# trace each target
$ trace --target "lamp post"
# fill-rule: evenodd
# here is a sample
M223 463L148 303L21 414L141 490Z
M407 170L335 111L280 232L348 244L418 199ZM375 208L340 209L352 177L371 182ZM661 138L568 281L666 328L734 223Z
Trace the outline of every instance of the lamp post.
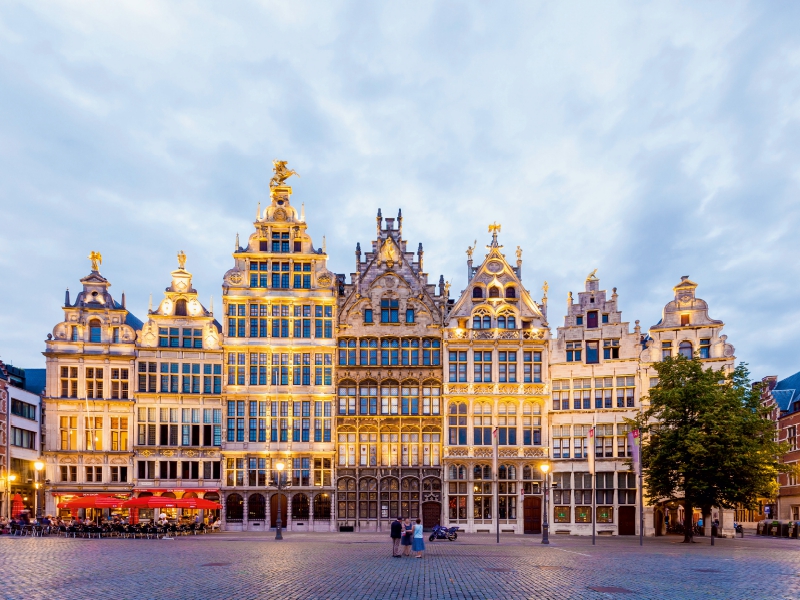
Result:
M283 485L283 472L285 467L284 462L280 461L275 465L278 472L277 477L278 498L277 507L276 531L275 540L281 540L283 539L281 531L282 523L281 515L282 511L282 495L281 493Z
M548 498L549 493L548 482L548 472L550 468L550 464L545 462L539 466L544 475L544 512L542 526L542 537L541 544L549 544Z
M35 493L35 516L37 520L41 518L41 509L39 503L40 476L41 471L44 469L44 463L40 461L36 461L34 464L34 468L36 472Z

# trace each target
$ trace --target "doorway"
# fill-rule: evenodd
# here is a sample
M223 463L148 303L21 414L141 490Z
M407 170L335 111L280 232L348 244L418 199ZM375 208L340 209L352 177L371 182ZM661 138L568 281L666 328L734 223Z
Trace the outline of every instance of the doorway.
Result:
M270 499L270 510L271 528L277 528L278 505L280 501L280 517L282 521L282 528L285 528L287 524L287 507L288 509L287 496L284 494L273 494Z
M618 510L619 518L618 535L636 535L636 528L635 524L636 518L636 506L620 506Z
M524 534L537 534L541 533L541 508L542 498L535 496L526 496L523 503L524 517Z
M422 520L423 528L427 530L432 528L436 525L441 523L441 504L438 502L426 502L422 504Z

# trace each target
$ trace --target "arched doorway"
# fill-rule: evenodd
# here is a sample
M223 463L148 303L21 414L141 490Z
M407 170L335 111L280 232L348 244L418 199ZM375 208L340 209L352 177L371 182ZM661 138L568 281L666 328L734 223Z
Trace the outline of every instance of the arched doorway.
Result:
M294 521L307 521L309 518L309 502L308 497L304 494L300 493L293 496L293 503L292 516Z
M266 502L264 496L259 493L252 493L248 499L248 521L263 521L266 517Z
M541 527L541 509L542 501L541 497L535 496L525 496L523 505L524 517L524 534L538 534L542 532Z
M277 528L277 521L279 506L280 502L280 516L282 523L282 527L285 527L287 523L287 513L288 505L287 496L284 494L279 494L275 493L270 498L270 508L271 528Z
M226 521L230 522L241 523L243 519L243 497L237 493L229 494L226 500Z
M436 525L441 523L441 503L430 501L422 503L422 522L424 530L431 529Z

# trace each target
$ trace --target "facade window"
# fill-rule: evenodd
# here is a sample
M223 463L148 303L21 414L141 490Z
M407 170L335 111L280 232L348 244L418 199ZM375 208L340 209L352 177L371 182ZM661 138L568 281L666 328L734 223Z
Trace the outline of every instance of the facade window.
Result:
M153 362L140 362L138 365L138 391L144 393L155 393L157 390L157 381L158 377L157 372L157 363Z
M616 339L610 340L603 340L603 346L604 360L610 360L619 358L619 346L620 340Z
M597 523L613 523L613 506L596 506L596 515Z
M332 313L333 307L330 305L315 305L315 337L318 338L330 339L333 337L332 326Z
M539 383L542 381L541 373L542 369L542 353L539 351L525 351L523 354L523 382L528 383L532 382Z
M400 447L399 444L400 438L398 433L381 433L381 466L399 466Z
M293 265L293 288L298 289L311 289L311 263L301 263L295 262Z
M473 329L491 329L492 327L491 316L483 310L479 310L473 317Z
M86 370L86 390L87 398L92 399L103 399L103 368L98 368L88 367Z
M606 377L604 378L595 378L595 409L608 408L612 408L613 381L613 377Z
M534 465L525 464L522 469L523 489L525 495L537 494L541 494L541 486L542 474L539 468Z
M113 483L128 483L128 466L110 466L110 481Z
M159 347L171 347L176 348L180 346L180 328L159 327Z
M492 382L492 351L473 351L474 375L474 382Z
M472 297L476 299L480 299L483 298L483 289L479 286L475 286L473 289L472 293Z
M582 358L582 342L568 342L566 345L566 352L567 362L581 362Z
M394 382L384 382L381 388L381 414L388 414L395 415L399 414L399 386Z
M244 353L228 353L228 385L245 385L246 357L248 356ZM285 364L279 359L276 361L275 357L280 355L273 355L273 365L280 364ZM288 366L285 374L287 381L280 381L284 385L288 384ZM288 355L282 355L286 357L286 363L288 363ZM277 384L277 381L273 381L273 384ZM162 381L162 392L164 391ZM163 372L163 364L162 369Z
M10 445L21 448L35 450L36 448L36 432L23 429L11 426Z
M377 519L377 502L378 498L377 485L377 480L373 478L364 478L359 481L358 504L358 515L360 519Z
M671 357L672 353L672 341L662 341L662 360Z
M636 504L636 474L633 472L618 472L618 504Z
M137 475L138 479L148 479L152 480L156 478L156 461L144 460L138 460L136 464L137 464Z
M374 366L378 365L378 340L373 338L371 339L361 339L359 343L360 347L360 366Z
M500 291L498 287L496 286L491 286L489 289L489 298L499 298L500 296Z
M598 311L588 311L586 317L587 315L587 322L586 324L587 328L598 328Z
M688 314L681 314L680 317L680 322L681 326L686 326L690 324L690 315Z
M599 364L599 343L595 341L594 342L586 342L586 364Z
M102 474L102 466L86 466L85 471L86 483L100 483L103 481Z
M187 304L185 299L182 298L175 301L175 316L187 316Z
M506 382L515 383L517 380L517 351L499 351L498 354L499 378L499 382L503 383Z
M37 414L36 405L30 404L17 399L12 399L11 406L11 414L27 419L35 421L37 420L36 414Z
M340 478L337 482L337 517L341 519L352 520L356 519L356 483L355 479L349 478Z
M401 364L404 366L416 366L420 365L420 340L416 338L412 339L405 338L401 340Z
M364 310L364 323L367 324L371 324L374 322L373 317L373 311L371 308L367 308L365 309Z
M555 425L552 427L553 447L553 458L570 458L570 425Z
M509 445L513 446L517 445L517 438L516 405L513 403L500 403L498 407L498 426L497 431L498 441L498 445Z
M89 330L90 334L89 339L90 343L101 343L102 339L101 332L101 324L99 320L94 319L89 322Z
M401 403L401 414L406 415L415 415L419 414L419 387L411 385L404 385L401 390L402 394Z
M479 402L474 405L473 414L473 445L483 445L488 446L492 445L492 406L488 403L481 403Z
M609 505L614 503L614 472L596 473L596 504L601 506L604 505Z
M789 450L793 451L797 450L797 426L791 426L787 428L787 433L786 438L789 445Z
M603 314L602 315L601 321L604 325L605 324L609 323L609 314L605 313Z
M452 401L449 406L449 427L448 432L450 445L467 445L467 405L463 402L457 403Z
M588 455L588 440L590 425L584 424L575 424L573 427L573 458L577 459L586 458ZM576 490L578 484L576 478Z
M88 451L99 451L103 450L103 417L98 416L96 417L85 417L85 449Z
M272 243L272 253L290 253L290 247L289 232L273 232L271 241Z
M573 407L575 410L582 409L591 409L591 378L577 378L573 380Z
M330 458L314 458L313 486L330 486L332 481L332 466ZM316 509L316 504L315 507L315 519L317 518ZM329 513L325 519L330 517Z
M340 385L338 390L339 410L340 415L356 415L356 389L355 384L349 384Z
M541 445L541 405L538 403L527 402L523 404L523 414L522 418L523 432L523 445L529 446L534 445Z
M423 341L423 366L439 366L441 363L441 353L440 349L441 345L441 341L438 339L425 338Z
M449 364L448 368L449 372L449 382L467 382L467 351L449 351Z
M370 466L374 467L378 465L378 436L377 432L359 433L359 466Z
M338 454L339 466L356 466L356 433L339 433L338 438Z
M473 470L473 517L475 521L492 520L492 478L491 467L488 465L476 465Z
M386 366L395 366L399 365L399 341L395 338L385 338L381 340L381 365Z
M228 304L228 326L227 337L245 337L246 313L246 304ZM177 336L178 331L176 328L175 332Z
M448 496L448 512L450 521L462 522L466 522L467 518L467 469L462 465L450 465L449 469Z
M609 458L614 456L614 441L613 437L614 433L614 424L597 424L595 427L595 456L598 458Z
M634 407L635 403L635 376L619 376L616 378L617 388L617 408L630 407Z
M415 323L415 313L414 309L407 309L406 312L406 323L411 324Z
M137 445L142 446L149 445L153 446L156 445L156 408L152 407L140 407L138 409L138 421L137 426L138 430L137 441Z
M582 315L578 315L577 317L576 315L576 325L583 325L583 322L584 320Z
M267 484L268 459L264 458L248 458L248 485L252 487L265 487Z
M128 451L128 417L111 417L111 451L120 452Z
M562 403L564 407L563 410L569 409L569 398L570 380L566 379L567 380L552 380L552 406L553 410L562 410Z
M378 390L377 385L373 382L366 382L359 387L359 414L366 415L374 415L378 414L378 399L377 394Z
M203 379L203 390L205 394L221 394L222 368L222 364L203 364L203 370L204 374Z
M78 328L77 326L71 326L71 333L70 340L74 342L78 341L78 337L79 333Z
M422 415L437 415L441 414L441 387L437 385L431 385L427 383L423 385L423 404Z
M268 272L269 263L266 261L251 261L249 266L250 270L250 288L268 288ZM263 240L260 244L264 244Z
M515 520L517 517L517 478L516 467L513 465L500 465L498 469L498 518L502 520Z
M338 364L342 366L348 365L355 366L357 363L356 339L340 339L338 343L339 348L339 352L338 356L339 360Z
M399 300L393 299L381 299L381 323L399 323Z
M680 342L679 349L679 354L687 359L691 360L693 356L692 344L688 341Z
M60 450L78 450L77 441L77 416L59 416Z
M571 473L552 473L553 500L554 504L560 504L569 505L571 502ZM568 520L563 522L570 522Z
M710 345L711 339L700 339L699 350L699 357L702 359L706 359L710 358Z
M627 435L631 428L630 424L624 423L617 423L617 457L621 458L626 457L632 457L632 449L629 444Z
M516 291L514 286L510 286L506 288L505 293L505 297L508 298L516 298Z
M121 369L115 368L111 368L111 399L129 399L129 369L125 368Z
M182 346L185 348L193 348L202 349L202 329L196 329L182 328Z
M659 381L657 377L650 377L649 382L649 387L652 388L657 386Z
M77 466L69 465L60 465L60 481L65 482L77 482Z
M419 433L401 433L401 466L419 466Z
M227 410L227 441L232 442L245 442L245 401L241 400L237 401L229 400ZM273 407L278 403L273 400ZM196 444L186 443L183 445L194 445Z
M554 506L553 512L554 514L554 523L571 523L571 515L570 517L571 510L571 506Z
M243 486L245 478L245 465L246 459L242 458L228 458L226 461L226 486Z
M574 475L574 503L577 505L592 505L592 500L593 487L592 484L592 474L587 472L576 472ZM582 522L591 522L590 520Z

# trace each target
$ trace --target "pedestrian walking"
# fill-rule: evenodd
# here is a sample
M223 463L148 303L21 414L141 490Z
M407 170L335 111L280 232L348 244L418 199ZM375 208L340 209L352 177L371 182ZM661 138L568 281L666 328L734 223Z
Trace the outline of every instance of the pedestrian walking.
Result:
M390 529L390 536L392 540L392 558L400 558L400 545L403 532L403 525L399 515L392 523Z
M412 549L417 553L415 558L423 558L422 554L425 549L423 534L423 527L420 519L417 519L415 525L413 529L413 534Z
M412 544L413 527L409 518L405 518L403 522L403 536L401 542L403 549L402 556L410 556L410 552Z

